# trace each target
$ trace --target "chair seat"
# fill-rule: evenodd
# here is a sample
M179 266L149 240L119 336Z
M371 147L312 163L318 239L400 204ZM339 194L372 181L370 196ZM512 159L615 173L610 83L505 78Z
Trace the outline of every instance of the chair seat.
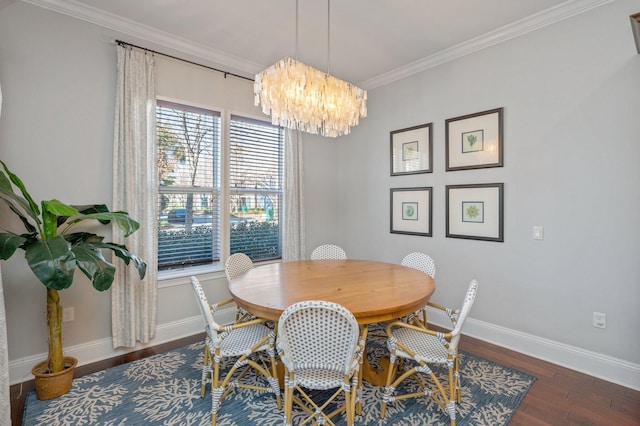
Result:
M251 351L251 349L255 344L269 335L273 331L261 324L254 325L234 330L234 332L227 335L221 343L220 348L221 356L228 357L240 356ZM268 341L263 345L255 350L257 351L266 350L269 345Z
M416 354L417 359L428 363L445 364L448 360L448 353L446 349L442 344L439 338L409 329L401 328L392 330L392 336L396 339L400 341ZM401 348L397 348L397 355L406 358L414 358L401 349Z
M297 384L305 388L319 390L324 390L339 387L344 383L344 374L340 372L323 369L306 369L302 370L297 370L295 376Z

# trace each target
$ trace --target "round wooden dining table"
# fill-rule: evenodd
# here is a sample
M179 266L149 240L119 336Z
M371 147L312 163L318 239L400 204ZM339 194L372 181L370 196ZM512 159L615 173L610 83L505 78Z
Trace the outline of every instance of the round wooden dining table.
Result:
M283 311L289 306L297 302L308 300L321 300L330 301L342 305L352 312L359 324L365 326L373 323L391 321L412 313L425 306L435 289L435 282L430 276L418 270L397 264L374 261L348 259L350 260L308 260L273 263L255 267L242 274L230 281L229 286L230 293L238 306L257 316L278 322ZM387 374L372 367L365 358L362 377L370 383L381 386L385 384Z

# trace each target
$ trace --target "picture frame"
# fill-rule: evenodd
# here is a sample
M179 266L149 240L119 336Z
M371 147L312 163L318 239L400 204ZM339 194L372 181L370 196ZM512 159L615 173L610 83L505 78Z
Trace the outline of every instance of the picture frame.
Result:
M446 146L445 150L446 166L446 171L450 171L498 167L503 167L503 107L452 118L445 120L445 136Z
M486 184L446 185L446 237L499 242L504 242L504 195L504 183L487 183Z
M390 132L390 156L391 176L425 173L433 173L433 164L432 123L429 123L393 131Z
M392 233L423 236L432 237L432 187L413 187L411 188L391 188L390 193L390 232Z

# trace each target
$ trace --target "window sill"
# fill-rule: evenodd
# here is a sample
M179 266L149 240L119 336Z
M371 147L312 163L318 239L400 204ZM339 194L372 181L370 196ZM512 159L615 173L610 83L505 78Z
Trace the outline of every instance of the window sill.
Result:
M159 272L158 275L158 289L190 284L190 276L196 276L202 281L222 278L226 276L224 269L221 269L221 263L215 263L215 264L203 266ZM264 265L273 263L282 262L282 259L274 259L272 260L257 262L253 265L256 266Z
M164 271L158 273L158 288L164 288L182 285L190 284L190 276L198 276L199 279L204 280L217 279L225 276L225 272L221 267L220 263L216 263L211 265Z

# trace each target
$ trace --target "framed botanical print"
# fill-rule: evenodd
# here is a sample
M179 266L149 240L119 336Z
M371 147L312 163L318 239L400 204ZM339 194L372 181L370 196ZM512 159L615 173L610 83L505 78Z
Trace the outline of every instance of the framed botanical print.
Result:
M431 173L433 170L432 166L433 162L432 153L432 123L420 125L390 132L390 148L391 170L391 176L424 173Z
M390 204L391 208L390 215L390 233L426 236L432 237L432 187L416 187L414 188L392 188L390 195Z
M482 168L503 167L503 107L490 110L453 118L447 119L445 135L446 145L445 153L446 161L446 171L464 170Z
M503 195L504 183L490 183L488 184L446 185L446 237L482 240L500 242L504 241L503 228L503 212L504 206Z

